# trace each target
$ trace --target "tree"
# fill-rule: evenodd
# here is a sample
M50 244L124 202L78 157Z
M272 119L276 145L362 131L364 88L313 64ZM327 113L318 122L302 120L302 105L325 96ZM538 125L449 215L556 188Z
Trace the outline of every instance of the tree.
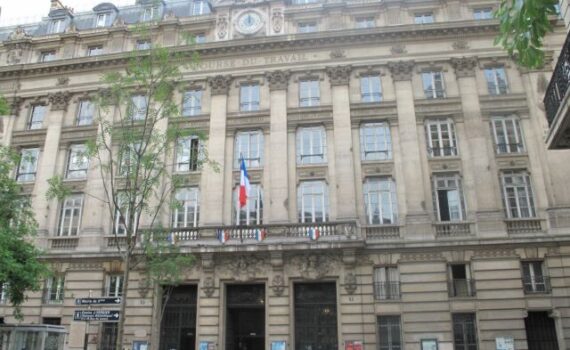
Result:
M520 65L530 68L538 68L544 65L543 37L548 33L552 31L552 26L550 16L557 15L558 12L555 6L558 4L558 0L502 0L495 15L500 21L500 33L495 40L495 45L499 44L508 51L509 54L514 56Z
M21 187L13 178L13 170L19 162L18 155L6 147L0 146L0 267L0 288L7 300L14 308L14 314L17 318L21 318L20 306L25 300L25 291L37 291L41 288L39 281L48 274L48 267L40 261L41 251L36 248L32 241L37 226L27 198L21 195ZM6 113L0 111L0 115Z
M104 192L104 200L113 224L114 243L123 266L123 291L128 291L130 273L137 269L144 272L148 282L161 286L171 286L180 283L185 270L193 264L194 258L187 254L181 254L174 242L177 236L171 232L172 221L163 226L161 218L169 209L179 205L173 197L174 191L183 184L183 178L172 173L168 160L172 158L180 138L197 136L202 142L204 137L191 129L179 127L171 121L180 117L179 101L172 99L182 79L182 68L195 65L198 59L197 53L176 54L165 48L152 47L147 50L133 52L123 69L103 75L102 83L107 87L98 93L95 99L99 129L97 139L89 141L83 156L95 162ZM49 179L48 198L63 199L71 193L59 175ZM126 298L122 298L116 348L123 349L126 302ZM209 163L205 148L200 147L198 152L191 155L198 166ZM143 27L138 29L141 36L152 38L151 33ZM165 303L172 288L165 288L166 292L162 299ZM161 313L158 319L160 327Z
M6 100L3 96L0 95L0 116L8 114L9 108L8 104Z

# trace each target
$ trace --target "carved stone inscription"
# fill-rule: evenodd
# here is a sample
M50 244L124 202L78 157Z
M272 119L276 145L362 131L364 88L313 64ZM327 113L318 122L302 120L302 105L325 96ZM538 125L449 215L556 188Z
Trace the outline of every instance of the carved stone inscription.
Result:
M225 69L229 69L242 67L257 66L276 64L285 64L290 63L305 62L310 60L310 57L304 53L288 53L290 54L275 55L252 57L234 58L215 60L207 61L205 60L199 63L197 70L203 71Z

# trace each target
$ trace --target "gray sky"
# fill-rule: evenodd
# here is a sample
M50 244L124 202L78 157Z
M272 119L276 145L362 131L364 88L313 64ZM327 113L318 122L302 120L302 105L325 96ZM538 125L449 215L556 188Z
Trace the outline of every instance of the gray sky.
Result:
M47 16L50 6L50 0L0 0L0 6L2 10L0 17L0 26L13 25L38 21L43 17ZM75 12L88 11L98 4L104 2L111 2L119 6L129 5L134 4L135 0L61 0L64 5L73 8Z

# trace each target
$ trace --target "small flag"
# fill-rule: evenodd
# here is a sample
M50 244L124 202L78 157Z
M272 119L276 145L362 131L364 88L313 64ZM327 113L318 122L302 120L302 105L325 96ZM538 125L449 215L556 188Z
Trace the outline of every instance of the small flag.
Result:
M230 239L229 231L220 229L217 230L217 234L218 240L222 243L224 243Z
M242 208L247 205L247 200L249 196L251 187L244 159L242 157L241 161L240 170L240 177L239 200L239 207Z
M318 240L320 236L320 232L318 228L310 228L309 231L309 236L311 240Z
M264 240L266 237L267 233L265 229L257 229L256 232L256 240L260 242Z

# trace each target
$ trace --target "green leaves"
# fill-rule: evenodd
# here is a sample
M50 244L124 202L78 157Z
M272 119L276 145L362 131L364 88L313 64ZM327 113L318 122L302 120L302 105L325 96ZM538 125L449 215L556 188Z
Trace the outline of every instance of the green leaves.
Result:
M7 101L4 97L0 95L0 116L7 115L8 115L9 110L9 106Z
M558 14L555 6L559 0L502 0L500 5L494 16L500 20L500 34L495 38L494 45L500 45L508 51L510 55L514 56L519 64L528 68L538 68L544 65L543 37L548 33L552 31L552 27L549 17Z

